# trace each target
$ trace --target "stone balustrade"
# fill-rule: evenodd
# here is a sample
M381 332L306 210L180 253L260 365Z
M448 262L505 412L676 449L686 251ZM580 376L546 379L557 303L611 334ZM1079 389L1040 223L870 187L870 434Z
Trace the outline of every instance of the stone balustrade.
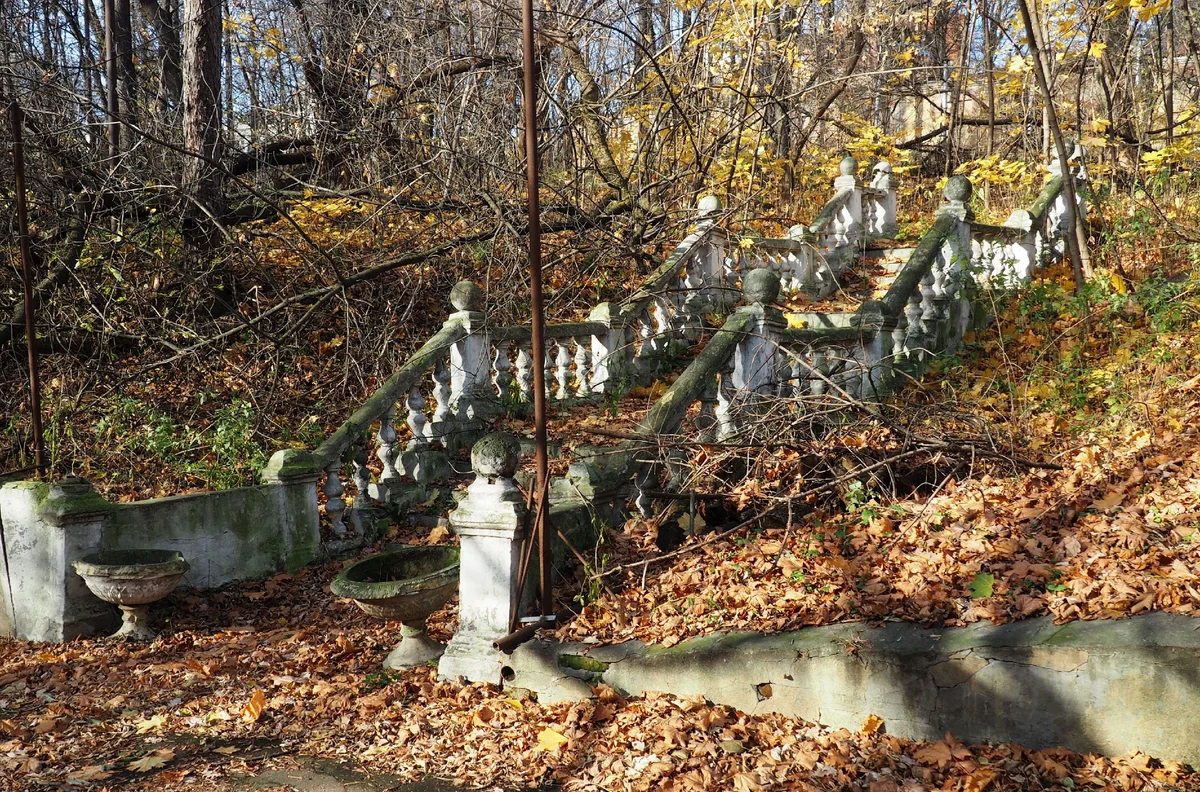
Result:
M979 289L1011 286L1027 281L1044 260L1063 253L1063 175L1053 175L1031 208L1015 212L1002 227L975 223L969 207L972 189L965 176L950 178L934 222L881 300L867 302L854 314L808 314L807 328L789 329L776 303L782 290L801 289L815 295L836 286L836 277L868 239L895 235L895 181L888 162L876 163L870 187L858 181L858 162L847 156L834 183L836 194L811 226L796 226L781 240L754 239L745 258L717 222L722 206L714 197L702 200L694 230L630 297L618 304L598 304L585 322L548 325L545 359L533 360L530 328L490 326L481 289L465 280L450 293L453 310L438 333L313 454L324 473L325 515L338 539L360 537L369 530L371 508L380 505L400 506L424 495L428 483L449 474L448 455L474 441L499 415L523 413L531 405L534 365L543 365L550 404L577 405L622 392L635 380L650 381L666 373L705 330L705 317L730 311L740 294L744 299L691 362L638 428L648 437L679 432L690 407L698 402L693 429L702 438L726 439L753 428L766 400L786 398L797 411L817 402L879 399L903 380L923 374L934 356L954 352L972 320L973 296ZM347 502L345 472L352 474L354 498ZM369 465L374 455L383 471L373 480ZM643 471L630 473L631 480L649 481ZM572 485L589 489L585 476Z

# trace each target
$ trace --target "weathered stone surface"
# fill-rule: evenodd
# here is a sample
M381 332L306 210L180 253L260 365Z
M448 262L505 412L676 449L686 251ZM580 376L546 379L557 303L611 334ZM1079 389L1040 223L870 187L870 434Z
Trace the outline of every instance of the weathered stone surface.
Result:
M478 475L449 517L450 528L460 537L461 563L459 578L459 626L439 664L439 675L448 678L462 677L471 681L501 682L501 655L491 644L508 632L515 606L514 595L520 562L520 544L523 537L525 509L520 493L511 476L517 465L518 446L515 438L504 433L495 433L478 441L472 451L472 462Z
M777 301L780 289L780 279L776 273L768 269L756 269L746 274L743 278L742 293L747 302L753 304L772 305Z
M31 482L13 482L0 487L0 516L3 520L8 552L8 568L0 576L0 590L11 584L12 592L0 591L5 615L0 620L0 634L31 640L59 641L111 630L117 622L113 610L89 592L83 580L71 568L72 563L100 550L150 549L179 551L192 565L181 583L202 589L298 568L312 561L319 552L318 504L310 476L302 475L282 483L116 504L106 502L83 480L61 482L52 486Z
M292 448L279 450L273 454L265 468L261 471L260 476L264 483L285 483L291 480L306 478L310 478L314 481L318 478L321 471L318 461L311 452L301 449Z
M950 177L944 189L944 196L947 201L956 202L965 202L971 199L973 188L969 179L965 176L960 174Z
M966 741L1009 741L1035 748L1061 745L1079 751L1121 756L1139 751L1164 759L1200 764L1200 745L1193 726L1200 702L1200 621L1184 616L1156 613L1115 621L1092 621L1056 626L1047 618L995 626L986 624L935 630L899 623L873 629L857 623L773 635L720 633L684 642L668 649L631 644L609 647L542 644L542 656L577 653L594 661L586 670L562 667L528 675L518 663L512 684L537 691L537 679L578 676L604 682L631 696L657 690L683 696L698 695L749 713L770 711L856 730L871 713L884 718L889 734L918 739L938 739L947 731ZM760 695L763 684L771 685L771 697Z
M478 285L469 280L463 280L456 283L450 294L450 302L457 311L482 311L485 303L485 295Z
M477 474L491 478L500 477L511 478L518 468L521 447L516 437L506 432L494 432L485 436L475 443L471 451L472 468Z

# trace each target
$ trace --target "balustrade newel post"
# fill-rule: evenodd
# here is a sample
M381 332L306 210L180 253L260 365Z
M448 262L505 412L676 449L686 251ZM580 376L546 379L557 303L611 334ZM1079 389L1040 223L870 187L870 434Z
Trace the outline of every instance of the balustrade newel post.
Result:
M937 210L937 217L950 216L955 218L956 226L943 242L933 267L932 299L935 313L934 327L936 351L951 353L957 348L970 320L970 302L960 289L970 275L971 251L971 226L974 216L969 204L973 188L966 176L956 175L949 179L944 190L945 203Z
M752 320L746 324L744 334L734 353L733 386L747 394L765 394L774 392L778 375L776 363L776 351L783 331L787 325L781 310L775 305L780 289L780 277L769 269L749 271L743 279L743 295L748 304L737 309L737 313L749 315Z
M697 232L707 232L706 240L701 251L697 253L692 263L698 266L697 276L702 282L700 289L703 300L717 310L722 312L728 308L734 296L728 289L728 234L725 229L715 225L717 219L723 211L723 204L717 196L702 197L698 204L696 228Z
M458 629L438 664L439 676L501 684L503 656L493 643L507 634L518 610L517 594L522 542L525 537L525 507L523 498L513 479L519 463L519 442L511 434L496 432L485 436L472 447L471 462L476 478L449 517L450 528L460 539L460 585Z
M840 175L835 179L833 184L835 192L850 191L846 199L836 217L838 247L848 246L850 255L854 255L862 237L863 212L862 199L862 183L858 176L858 162L853 156L846 156L839 164Z
M491 361L489 357L491 346L484 311L485 295L477 285L467 279L457 283L451 291L450 302L456 310L447 318L447 323L457 323L464 331L464 336L454 343L450 350L450 406L458 420L458 432L469 436L477 428L472 425L481 412L480 400L494 401L490 379ZM464 437L458 439L458 444L464 441Z

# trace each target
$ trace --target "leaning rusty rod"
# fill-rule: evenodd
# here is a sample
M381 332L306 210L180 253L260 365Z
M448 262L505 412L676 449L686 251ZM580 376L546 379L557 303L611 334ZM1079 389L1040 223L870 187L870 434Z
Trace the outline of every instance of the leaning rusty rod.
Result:
M534 526L538 543L541 598L541 622L553 619L553 603L549 533L547 429L546 422L546 391L544 362L546 354L545 340L540 227L537 95L537 70L535 62L533 0L522 0L522 13L525 144L527 163L528 237L532 320L532 339L535 440L536 489L538 494Z
M44 474L47 467L42 425L40 381L34 319L34 311L32 290L33 272L25 183L23 140L23 112L14 98L9 104L8 113L13 136L12 151L14 170L15 196L23 285L25 329L29 374L33 441L37 469Z

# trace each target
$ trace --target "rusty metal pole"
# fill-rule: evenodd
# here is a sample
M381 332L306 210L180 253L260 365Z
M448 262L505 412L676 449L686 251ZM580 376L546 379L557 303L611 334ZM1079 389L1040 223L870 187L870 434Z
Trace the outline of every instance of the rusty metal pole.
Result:
M23 280L26 343L28 359L33 437L37 470L45 475L47 466L42 427L40 383L34 319L34 311L32 290L33 272L26 198L23 147L23 114L17 102L14 98L9 105L9 119L12 131L16 210L18 222L19 248Z
M537 497L534 528L539 546L539 559L542 620L553 619L553 601L550 574L549 518L547 501L548 475L546 413L544 311L542 289L539 188L538 130L536 85L538 76L534 56L534 24L532 0L522 0L522 25L525 143L527 166L529 257L532 323L532 339L536 481Z

